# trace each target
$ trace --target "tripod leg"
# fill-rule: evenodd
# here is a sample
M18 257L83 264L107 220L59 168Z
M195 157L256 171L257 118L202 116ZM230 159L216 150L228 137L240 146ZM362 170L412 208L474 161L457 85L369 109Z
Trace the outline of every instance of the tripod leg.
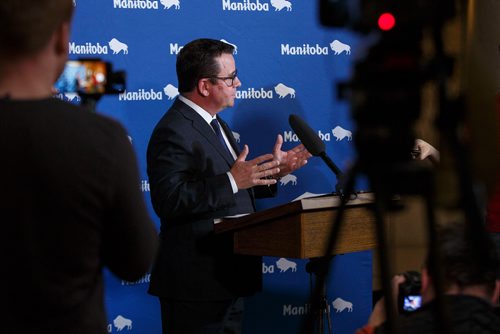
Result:
M326 300L325 301L325 311L328 324L328 333L331 334L333 333L332 328L332 323L330 313L330 308Z
M381 266L381 273L382 285L384 290L386 314L386 323L387 333L397 333L396 328L396 312L393 301L393 296L391 283L389 259L387 253L387 247L385 231L385 223L383 218L385 194L382 193L383 186L374 180L373 179L372 184L375 196L374 207L374 213L376 221L376 230L378 245L380 268Z
M437 330L441 333L446 334L450 333L449 325L450 319L449 311L445 303L443 292L444 290L444 279L439 264L441 257L439 250L436 232L436 226L435 215L433 207L433 192L429 191L426 197L426 209L428 228L428 244L429 262L428 266L433 270L435 274L433 278L434 282L433 283L435 291L435 297L437 308L436 312L437 326ZM431 185L427 185L431 190Z

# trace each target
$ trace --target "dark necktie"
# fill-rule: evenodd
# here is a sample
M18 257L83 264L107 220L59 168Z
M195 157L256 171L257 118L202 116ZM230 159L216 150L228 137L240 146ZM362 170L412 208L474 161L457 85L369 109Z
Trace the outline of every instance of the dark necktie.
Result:
M229 150L228 146L227 146L222 133L221 130L219 123L217 120L218 119L213 119L210 123L216 134L221 144L228 153L230 157L233 157L230 150Z

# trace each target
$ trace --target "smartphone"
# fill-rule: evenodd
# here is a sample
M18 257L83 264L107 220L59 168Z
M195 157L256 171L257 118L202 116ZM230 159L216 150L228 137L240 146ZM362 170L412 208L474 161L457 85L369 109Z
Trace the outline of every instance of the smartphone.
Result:
M95 59L87 59L83 60L71 60L67 61L63 72L53 87L60 93L73 93L90 95L99 94L105 94L108 81L108 77L110 73L110 64L104 61Z
M422 299L421 295L408 295L403 297L403 301L402 310L405 313L407 313L415 311L421 307L422 303Z
M421 286L421 274L416 271L407 271L403 273L405 278L404 282L399 285L398 300L398 308L401 313L410 313L415 311L420 308L422 303L422 299L420 294Z

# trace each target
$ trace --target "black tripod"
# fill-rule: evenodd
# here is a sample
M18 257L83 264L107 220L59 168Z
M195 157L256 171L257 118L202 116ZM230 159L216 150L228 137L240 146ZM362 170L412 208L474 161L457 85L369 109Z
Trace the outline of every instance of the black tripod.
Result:
M434 199L433 178L432 170L425 166L414 161L386 164L378 166L371 165L367 170L359 160L346 176L344 187L344 196L340 196L341 202L330 235L324 258L322 258L321 268L316 276L316 286L311 301L314 309L308 315L303 325L301 333L310 334L318 315L322 316L324 311L321 307L326 288L326 279L328 275L329 262L332 257L326 256L332 253L342 225L346 206L350 198L349 194L353 193L354 186L356 177L363 171L369 177L374 194L374 201L371 206L376 222L376 231L381 268L381 276L386 299L387 329L389 333L397 333L398 324L394 307L391 285L391 272L388 258L385 231L384 214L395 206L394 194L414 194L421 195L425 200L429 243L430 261L429 266L434 267L437 273L438 259L435 232L435 220L433 206ZM436 282L436 300L438 304L442 304L442 281L438 278ZM443 319L443 315L438 313L438 318ZM440 332L446 334L446 329Z

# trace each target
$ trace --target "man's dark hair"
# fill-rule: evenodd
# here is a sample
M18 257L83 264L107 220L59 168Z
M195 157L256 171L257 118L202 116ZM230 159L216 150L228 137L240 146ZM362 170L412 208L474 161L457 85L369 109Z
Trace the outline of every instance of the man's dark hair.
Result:
M496 272L499 264L498 259L493 241L485 231L471 231L472 227L476 229L481 228L481 226L470 226L459 223L452 223L437 227L437 242L441 259L438 264L443 276L443 282L445 289L452 284L456 284L461 288L472 286L482 286L486 288L488 293L493 293L495 288ZM426 267L431 277L436 277L429 263L429 259L427 259Z
M29 56L39 51L48 43L50 38L61 23L70 21L73 11L73 4L71 0L0 0L0 20L2 27L0 30L0 66L2 60L6 60L21 56Z
M176 63L176 68L178 80L178 89L180 93L192 91L196 86L199 80L203 78L208 78L217 76L220 70L219 66L215 59L223 54L232 54L234 50L233 46L218 40L208 39L197 39L185 45L181 50L178 55Z

